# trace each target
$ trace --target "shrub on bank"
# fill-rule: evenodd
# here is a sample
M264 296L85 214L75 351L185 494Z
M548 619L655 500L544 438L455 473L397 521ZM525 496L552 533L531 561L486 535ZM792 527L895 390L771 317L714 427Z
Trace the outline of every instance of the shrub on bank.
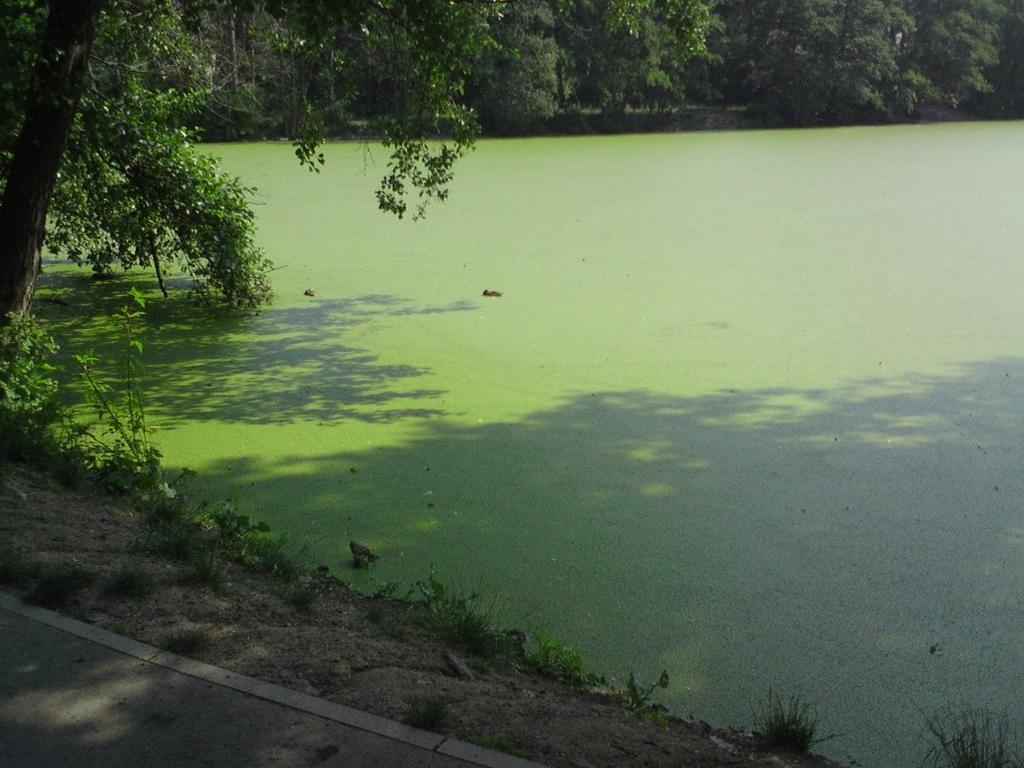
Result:
M52 471L61 481L72 487L86 477L109 491L139 496L154 495L160 483L160 453L150 441L143 405L139 358L143 349L136 332L144 302L140 294L132 291L131 301L111 318L125 341L118 360L102 361L93 353L75 355L87 403L94 415L93 423L85 426L78 418L79 412L60 401L54 357L59 347L38 319L31 315L10 314L0 329L0 464L18 460ZM103 369L119 371L113 374L103 373Z
M1007 716L982 709L949 709L933 717L928 724L928 730L933 742L926 754L922 765L931 768L1024 768L1024 755L1015 752L1011 745L1013 733Z
M785 703L773 690L769 689L767 700L754 715L754 730L765 738L771 745L800 752L806 752L814 741L819 721L812 713L810 704L801 700L797 695L791 696Z

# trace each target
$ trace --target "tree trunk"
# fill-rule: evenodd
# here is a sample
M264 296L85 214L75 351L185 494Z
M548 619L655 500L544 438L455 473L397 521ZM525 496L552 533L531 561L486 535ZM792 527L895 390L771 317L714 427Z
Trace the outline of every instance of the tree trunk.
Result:
M230 33L232 60L232 75L233 95L237 95L240 91L239 68L239 60L236 33L237 19L235 14L231 12L230 19Z
M30 308L35 282L40 269L47 210L82 89L83 76L95 35L97 18L108 0L49 0L49 11L29 94L26 99L25 118L14 146L0 209L0 325L10 312L25 314Z

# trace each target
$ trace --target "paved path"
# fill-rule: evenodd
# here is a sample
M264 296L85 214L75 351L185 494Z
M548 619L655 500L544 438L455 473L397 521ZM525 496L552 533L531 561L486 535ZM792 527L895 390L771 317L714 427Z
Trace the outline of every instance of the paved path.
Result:
M488 750L182 658L54 613L25 605L0 594L0 766L7 768L179 767L256 768L271 766L463 768L542 768L524 760Z

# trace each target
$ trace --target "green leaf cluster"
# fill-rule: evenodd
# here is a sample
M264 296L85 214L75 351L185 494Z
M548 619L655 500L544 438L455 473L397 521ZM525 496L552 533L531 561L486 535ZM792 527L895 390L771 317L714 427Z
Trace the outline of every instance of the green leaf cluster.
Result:
M523 658L527 665L542 674L577 685L598 682L598 678L586 671L581 653L568 646L541 630L534 630L529 633L529 641L523 648Z
M632 711L638 715L651 720L663 728L667 727L667 719L664 713L664 709L653 701L653 694L658 689L666 689L669 684L668 672L663 670L657 681L647 684L637 677L635 673L631 671L624 693L627 704Z
M1014 14L1006 0L738 0L721 0L714 8L721 21L708 40L716 62L704 71L703 91L729 103L748 103L765 122L805 125L884 121L916 114L924 104L963 106L992 90L993 69L998 62L1021 61L1021 54L1009 36L1000 34Z
M54 377L55 367L51 361L58 348L54 340L32 316L11 315L6 325L0 327L0 423L5 430L45 425L52 421L56 406L57 382Z
M297 557L288 550L286 538L282 534L276 533L266 524L239 513L236 504L230 501L224 501L202 511L199 515L199 521L216 530L220 550L232 558L246 565L282 578L290 579L299 571L300 565Z
M328 127L357 95L368 110L392 155L377 198L382 209L402 217L411 207L418 218L431 200L445 200L454 164L471 146L479 130L472 112L461 101L465 77L480 51L488 45L495 4L483 0L455 4L444 0L380 0L341 4L326 1L107 0L99 19L83 84L61 82L60 98L72 98L77 108L53 195L36 209L47 211L48 248L102 274L133 267L151 267L166 295L165 274L180 273L191 277L196 295L236 307L253 307L269 299L268 260L255 244L255 218L250 207L252 191L220 170L215 160L195 149L201 124L224 109L229 124L244 123L247 114L259 130L278 130L295 141L299 162L317 170L327 159L320 146ZM42 0L0 0L0 18L9 32L0 41L0 163L7 167L31 98L33 67L40 59L49 2ZM258 119L266 94L274 97L274 120ZM65 146L64 128L48 142L49 151ZM369 57L383 64L367 79L364 63ZM22 253L3 256L13 264L27 263ZM445 137L438 146L428 139Z
M115 372L102 372L100 359L93 353L81 353L74 356L84 388L84 400L95 416L96 425L78 430L80 448L88 470L104 485L121 493L146 493L155 490L160 482L161 451L151 440L143 399L141 355L144 347L137 334L145 303L142 295L133 289L131 296L133 304L125 305L112 317L121 332L123 344Z
M444 638L450 642L460 645L471 653L481 656L492 656L510 649L510 637L497 629L491 612L480 608L478 604L479 596L474 593L467 594L460 590L453 590L437 579L432 570L428 579L415 581L414 590L419 593L427 613L427 623Z

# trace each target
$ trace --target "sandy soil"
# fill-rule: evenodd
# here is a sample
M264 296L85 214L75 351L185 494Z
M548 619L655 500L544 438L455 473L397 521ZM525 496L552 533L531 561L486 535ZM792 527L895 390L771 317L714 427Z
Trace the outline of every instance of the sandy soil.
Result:
M770 752L753 733L715 730L706 724L670 718L667 729L631 713L610 692L586 691L536 675L510 658L478 660L446 645L411 619L419 610L401 601L361 596L329 576L315 573L302 578L318 595L307 609L296 608L274 591L272 579L236 564L230 564L223 590L181 584L185 566L178 560L145 552L141 546L150 529L136 514L99 495L67 491L38 471L16 466L7 470L0 489L0 541L29 562L82 568L96 575L96 581L78 595L68 611L81 618L159 647L184 630L198 631L205 642L192 656L199 660L388 717L403 720L414 698L438 698L446 704L447 717L440 732L502 749L554 766L662 766L708 768L715 766L835 766L822 757ZM141 600L108 596L103 588L105 578L125 567L150 575L157 585L154 592ZM446 656L455 653L469 665L472 677L457 673Z

